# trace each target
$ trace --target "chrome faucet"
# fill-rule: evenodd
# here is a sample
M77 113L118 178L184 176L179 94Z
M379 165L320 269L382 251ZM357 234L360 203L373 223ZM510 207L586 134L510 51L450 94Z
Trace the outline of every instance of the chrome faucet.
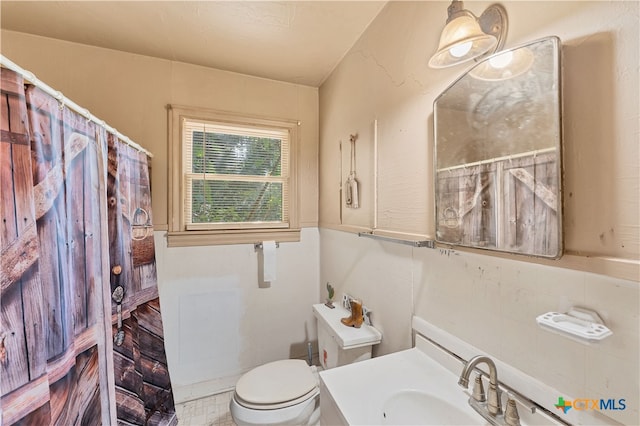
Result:
M466 389L469 383L469 377L471 372L476 366L478 364L483 362L487 364L489 368L489 376L490 382L487 394L488 399L487 404L487 409L490 415L495 417L502 414L501 402L498 387L497 369L493 360L486 356L479 355L472 358L465 364L459 379L458 384Z

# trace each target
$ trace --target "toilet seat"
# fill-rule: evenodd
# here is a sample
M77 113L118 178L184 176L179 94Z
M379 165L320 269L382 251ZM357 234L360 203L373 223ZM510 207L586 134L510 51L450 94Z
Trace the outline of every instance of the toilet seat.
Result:
M314 397L319 394L319 389L316 387L307 393L303 395L298 398L273 404L258 404L252 403L242 399L236 392L235 397L237 403L245 407L256 410L271 410L285 408L293 406L301 403L309 399Z
M307 400L291 406L277 409L254 409L246 407L240 404L236 395L230 400L230 411L235 423L239 426L291 425L318 425L320 415L319 398L319 389Z
M236 384L235 396L238 403L248 408L262 410L285 408L298 404L318 394L318 380L314 370L308 366L304 360L288 360L271 362L257 367L243 375Z

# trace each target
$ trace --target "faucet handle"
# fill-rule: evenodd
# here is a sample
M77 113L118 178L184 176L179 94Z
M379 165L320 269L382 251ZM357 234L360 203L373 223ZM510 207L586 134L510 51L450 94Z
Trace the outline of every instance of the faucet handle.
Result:
M490 415L495 416L503 414L501 403L500 390L496 384L490 383L489 385L487 407L488 411Z
M481 374L477 373L475 377L472 395L473 399L479 402L485 402L486 398L483 384Z
M520 426L520 420L517 408L516 401L509 396L508 395L507 405L505 411L504 418L506 426Z

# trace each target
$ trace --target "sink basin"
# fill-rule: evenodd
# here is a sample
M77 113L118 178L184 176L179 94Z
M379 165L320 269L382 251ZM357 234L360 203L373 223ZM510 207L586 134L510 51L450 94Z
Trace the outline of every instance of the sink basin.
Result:
M457 383L463 367L462 362L417 333L413 348L320 372L320 391L321 423L327 425L361 426L380 425L490 425L489 421L475 411L469 404L469 390L463 390ZM545 410L532 410L532 402L516 400L522 426L541 425L566 425L562 421L546 414ZM502 392L502 406L507 404L507 392Z
M459 408L454 404L429 393L417 390L402 390L393 394L383 403L380 424L397 425L423 425L427 424L442 425L466 425L478 423L478 418Z
M425 354L420 348L414 348L320 372L321 382L320 391L321 423L335 425L448 425L486 425L485 420L472 409L467 402L469 397L457 384L458 376ZM462 368L461 364L457 363L456 368Z

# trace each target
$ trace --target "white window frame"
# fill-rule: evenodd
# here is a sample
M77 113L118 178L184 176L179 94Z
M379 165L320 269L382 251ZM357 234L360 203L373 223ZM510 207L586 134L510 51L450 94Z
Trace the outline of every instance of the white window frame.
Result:
M300 240L300 231L298 213L297 171L299 138L298 124L297 120L288 120L260 117L206 109L173 105L169 105L169 150L168 167L169 171L168 188L168 247L185 246L227 244L257 243L266 240L275 240L281 242ZM213 224L209 225L191 224L186 220L185 207L187 194L185 168L186 161L183 146L183 124L185 120L228 124L242 126L252 126L283 129L289 132L289 150L288 161L289 177L287 181L289 194L288 199L288 222L266 222L262 224Z

